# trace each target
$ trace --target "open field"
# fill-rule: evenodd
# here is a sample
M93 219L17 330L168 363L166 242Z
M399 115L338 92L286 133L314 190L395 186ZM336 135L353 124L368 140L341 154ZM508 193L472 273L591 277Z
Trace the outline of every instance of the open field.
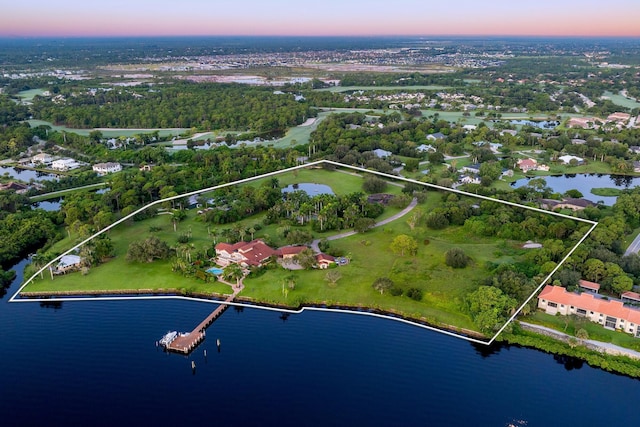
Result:
M41 120L32 119L26 121L33 127L41 125L50 126L53 130L74 133L85 136L88 136L91 131L100 130L104 137L108 137L108 138L121 136L126 137L130 137L136 134L147 133L151 133L158 130L160 137L177 136L185 132L190 129L182 128L152 129L109 129L105 128L91 129L78 129L55 125L49 122Z
M631 109L640 108L640 103L633 100L625 97L620 94L615 94L606 90L602 96L605 97L615 104L623 107Z
M17 96L21 98L23 103L26 102L30 102L34 100L32 99L36 96L42 95L45 91L46 90L42 89L36 88L38 89L31 89L18 92Z
M453 227L440 231L417 229L412 232L404 219L367 232L331 242L331 246L342 250L352 258L350 264L337 268L342 275L336 286L330 286L324 279L327 271L294 272L297 282L296 287L285 296L282 291L284 278L292 274L283 270L270 270L258 277L245 280L246 288L242 295L259 301L296 306L301 303L312 303L357 306L382 309L405 314L415 318L425 318L431 323L453 325L468 329L476 329L471 319L464 311L464 299L467 294L478 288L480 279L486 275L481 267L487 261L511 264L522 251L514 243L496 239L478 238L466 235L460 227ZM372 284L378 277L388 277L406 292L410 287L423 290L423 298L419 303L406 296L392 296L387 293L383 295L373 289ZM415 257L394 255L389 248L390 243L397 234L410 234L420 242L418 253ZM460 247L473 259L474 265L464 269L452 269L444 264L444 253L452 247ZM429 194L432 201L422 208L428 210L439 203L439 194Z
M284 148L297 145L309 144L310 135L317 127L330 113L326 112L320 112L311 125L300 125L289 129L284 137L273 141L267 141L266 145L272 145L277 148Z

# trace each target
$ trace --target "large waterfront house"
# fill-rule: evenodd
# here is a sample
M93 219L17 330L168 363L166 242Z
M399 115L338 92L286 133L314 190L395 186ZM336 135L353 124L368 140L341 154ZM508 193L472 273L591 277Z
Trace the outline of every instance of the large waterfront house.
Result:
M234 244L224 243L218 243L215 247L217 258L217 263L222 266L226 266L233 263L238 264L244 267L255 266L260 266L267 262L271 256L275 255L276 251L267 245L260 239L256 239L249 242L242 241Z
M632 334L636 337L640 337L640 310L625 306L622 301L604 299L591 292L575 293L569 292L564 288L559 286L547 285L538 296L538 308L551 315L575 315L584 317L609 329L623 331Z
M77 255L63 255L53 271L54 274L62 274L73 271L78 270L82 265L82 258Z
M267 263L273 256L285 260L291 260L309 247L304 245L296 246L286 246L276 249L271 248L260 239L256 239L249 242L242 241L234 244L224 243L218 243L215 247L217 257L216 262L223 267L233 263L237 264L245 268L250 267L258 267ZM319 252L315 257L317 267L323 269L328 268L329 265L335 263L334 257Z

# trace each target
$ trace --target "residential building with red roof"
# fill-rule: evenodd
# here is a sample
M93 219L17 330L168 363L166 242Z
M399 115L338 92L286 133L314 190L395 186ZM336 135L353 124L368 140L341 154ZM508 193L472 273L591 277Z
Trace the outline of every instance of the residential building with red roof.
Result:
M238 264L245 268L250 267L258 267L266 263L273 255L283 259L291 259L309 247L304 245L298 246L285 246L274 250L266 244L260 239L256 239L249 242L240 241L234 244L220 242L215 247L217 264L223 267L233 263ZM323 269L327 268L330 264L335 263L335 258L322 252L315 255L317 267Z
M624 306L622 301L604 299L597 297L592 293L585 292L580 294L569 292L563 287L547 285L538 296L538 308L552 315L573 315L582 316L609 329L618 329L640 338L640 310Z
M286 259L292 258L299 254L304 250L308 248L307 246L285 246L276 250L276 255L281 258Z
M526 159L522 159L518 160L517 165L523 172L527 172L530 170L536 170L538 166L536 160L534 159L528 158Z
M597 283L584 280L580 280L579 283L579 288L589 292L598 293L600 289L600 284Z
M215 248L217 257L217 261L219 265L225 266L233 263L238 264L244 267L255 266L260 266L269 260L270 257L276 254L276 251L267 245L261 239L256 239L249 242L242 241L234 244L224 243L218 243Z
M328 268L331 264L335 264L335 259L333 256L326 254L322 253L318 253L315 257L319 269L324 269Z

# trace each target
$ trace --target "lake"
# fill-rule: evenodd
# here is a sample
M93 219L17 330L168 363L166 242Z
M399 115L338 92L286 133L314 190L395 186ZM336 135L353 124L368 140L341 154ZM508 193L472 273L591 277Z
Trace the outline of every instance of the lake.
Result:
M581 192L585 198L594 202L602 201L606 206L612 206L618 198L612 197L598 196L591 193L591 189L596 188L613 188L624 189L633 188L640 185L640 177L635 177L620 175L588 174L566 174L561 176L543 176L534 178L543 178L551 189L555 192L560 193L564 193L569 190L575 189ZM524 178L518 180L511 184L513 187L518 188L527 184L531 178Z
M0 305L0 363L3 367L0 406L4 426L49 425L156 425L323 426L331 425L406 426L463 426L638 425L640 417L632 397L640 394L640 381L600 371L573 359L565 359L534 350L515 347L479 347L462 340L394 321L349 314L310 312L284 317L279 313L247 308L241 311L230 308L208 329L206 341L189 356L165 353L154 344L168 330L189 330L215 308L212 304L177 300L41 303L6 303L7 295ZM221 339L221 351L217 352L215 340ZM15 292L20 276L9 291ZM191 360L197 365L194 373L191 369ZM25 260L16 267L22 270Z
M28 183L32 179L36 181L58 180L58 176L54 174L47 173L34 170L17 168L8 166L0 166L0 175L7 175L11 177Z

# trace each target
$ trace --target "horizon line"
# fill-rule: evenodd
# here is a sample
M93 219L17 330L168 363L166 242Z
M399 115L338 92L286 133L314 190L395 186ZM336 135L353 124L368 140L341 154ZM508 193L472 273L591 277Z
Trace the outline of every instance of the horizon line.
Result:
M217 37L224 38L291 38L295 37L302 38L484 38L535 38L584 39L640 39L640 34L626 35L603 35L575 34L460 34L453 33L449 34L268 34L263 34L113 34L109 35L105 34L50 34L34 35L0 34L0 39L23 39L27 40L60 38L67 39L112 39L135 38L213 38Z

